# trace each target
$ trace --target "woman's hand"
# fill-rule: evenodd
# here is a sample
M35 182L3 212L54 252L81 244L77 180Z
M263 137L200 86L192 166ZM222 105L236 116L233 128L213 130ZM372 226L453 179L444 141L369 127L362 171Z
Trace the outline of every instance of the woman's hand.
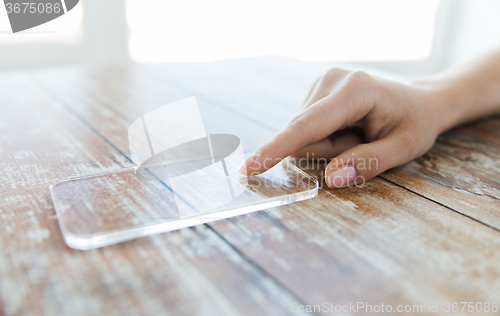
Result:
M457 118L450 111L450 102L443 90L430 84L414 85L407 85L375 77L363 72L355 72L334 68L317 80L299 113L284 129L264 144L241 165L240 172L249 175L254 175L264 172L289 155L300 158L323 158L332 159L325 170L325 179L329 187L341 187L361 183L372 178L388 169L404 164L421 155L430 149L439 134L453 125Z

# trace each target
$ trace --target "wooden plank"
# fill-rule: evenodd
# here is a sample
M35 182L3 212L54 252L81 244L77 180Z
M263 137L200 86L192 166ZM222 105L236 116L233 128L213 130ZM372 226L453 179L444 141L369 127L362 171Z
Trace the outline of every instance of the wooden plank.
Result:
M497 116L493 116L486 118L479 121L460 128L460 130L471 134L475 136L491 142L497 145L500 145L500 118Z
M305 302L311 305L332 302L343 305L355 302L364 302L373 305L384 303L394 306L411 304L426 306L437 303L442 307L445 302L475 301L492 302L497 300L500 293L500 268L498 264L499 254L496 250L500 245L500 234L492 229L424 199L419 198L406 190L380 179L375 179L363 188L350 188L338 190L321 190L318 198L270 210L263 214L252 214L213 224L214 228L243 253L254 261Z
M62 177L92 173L106 169L116 169L131 165L126 158L48 96L46 92L31 85L23 73L7 73L0 76L0 174L0 223L3 232L0 236L0 313L11 315L65 314L78 315L100 314L167 315L222 315L287 314L289 302L296 299L278 285L262 271L246 261L229 245L208 227L202 226L87 252L74 251L68 248L63 243L48 191L49 184ZM104 88L107 93L113 92Z
M474 123L461 127L440 137L432 150L423 157L398 169L386 172L383 177L402 185L428 198L435 200L471 217L495 228L500 229L500 183L498 176L500 169L500 119L494 115Z
M498 253L493 251L500 243L500 236L497 231L425 199L404 189L380 179L375 179L364 188L349 188L340 190L322 191L316 199L211 224L213 228L247 257L287 287L297 297L309 304L320 304L324 302L340 303L361 301L376 304L424 304L449 301L491 301L500 295ZM70 97L65 94L66 89L56 90L60 86L75 81L69 77L81 75L69 73L59 79L56 72L50 81L47 76L38 74L45 84L49 81L55 93L73 107L83 109L91 104L79 104L87 92L83 89L75 90L76 95ZM96 99L122 100L128 92L124 87L111 82L101 82L108 89L101 89ZM159 76L158 80L162 86L151 84L146 95L138 85L137 100L151 98L173 84ZM115 102L97 102L93 107L103 107L102 111L115 111ZM102 135L113 135L109 124L102 124L97 127ZM102 117L87 116L90 124L96 124ZM144 75L139 71L131 70L128 74L133 78ZM319 177L321 169L308 171ZM226 82L221 75L218 84ZM254 87L254 91L265 92Z
M500 181L498 177L500 170L500 146L489 141L459 130L455 130L440 136L431 150L422 157L401 167L386 172L380 176L402 186L449 207L456 211L471 217L496 229L500 229Z

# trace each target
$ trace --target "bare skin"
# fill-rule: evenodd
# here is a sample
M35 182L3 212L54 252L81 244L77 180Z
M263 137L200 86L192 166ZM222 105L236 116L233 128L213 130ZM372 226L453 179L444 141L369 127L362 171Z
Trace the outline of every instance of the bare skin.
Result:
M348 186L368 180L389 169L406 163L422 155L432 147L438 135L456 126L491 114L500 113L500 50L465 66L446 71L436 76L407 85L373 76L366 73L333 68L315 82L299 113L288 124L285 128L265 143L241 165L240 172L246 175L255 175L266 171L287 156L302 158L325 158L331 160L325 170L326 183L331 188Z

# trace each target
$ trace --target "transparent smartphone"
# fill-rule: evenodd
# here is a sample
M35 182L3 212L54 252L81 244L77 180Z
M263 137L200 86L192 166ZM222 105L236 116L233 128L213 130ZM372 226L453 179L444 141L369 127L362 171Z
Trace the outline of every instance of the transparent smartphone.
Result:
M291 163L283 161L263 174L253 177L242 176L238 171L240 165L256 146L272 136L270 131L237 115L228 114L206 104L199 105L193 96L163 106L146 113L132 123L128 129L130 158L137 167L84 176L62 179L49 188L64 239L70 248L82 250L96 248L140 237L179 229L311 198L317 194L318 183Z
M197 174L189 173L189 177L175 177L163 178L160 173L167 172L171 175L176 172L184 173L185 164L176 164L168 166L160 164L146 168L139 175L136 168L129 168L91 175L61 179L50 187L50 191L63 237L67 245L73 249L84 250L97 248L137 238L193 226L307 199L317 196L318 182L289 162L284 160L262 175L251 177L245 177L236 172L229 175L221 167L211 163L208 170L198 170ZM238 170L230 162L226 162L226 170Z

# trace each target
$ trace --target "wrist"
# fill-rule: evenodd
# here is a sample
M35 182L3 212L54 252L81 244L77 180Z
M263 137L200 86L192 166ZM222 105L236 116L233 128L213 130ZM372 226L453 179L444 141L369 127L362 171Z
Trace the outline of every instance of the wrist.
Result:
M428 114L435 119L436 133L440 134L462 123L466 114L463 112L464 105L459 95L459 91L453 85L443 81L419 81L413 83L413 86L423 90L427 97L425 101L429 108Z
M493 114L500 113L500 51L491 56L462 67L445 71L426 80L414 82L414 85L428 91L444 111L441 114L442 121L439 122L440 129L440 133L459 125Z
M465 110L466 108L466 104L465 100L461 98L460 91L456 86L452 85L439 85L433 92L439 104L440 114L438 118L439 124L439 134L447 131L461 124L466 121L467 115Z

